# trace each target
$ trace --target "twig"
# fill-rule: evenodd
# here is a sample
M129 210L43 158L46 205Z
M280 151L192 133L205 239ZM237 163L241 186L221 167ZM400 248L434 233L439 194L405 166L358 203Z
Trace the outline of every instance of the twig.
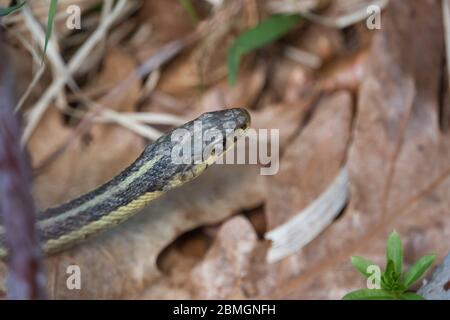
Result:
M96 107L100 109L101 117L119 124L132 131L152 140L157 139L161 134L160 132L152 128L144 126L131 119L126 119L115 113L99 106L82 93L66 66L64 61L56 47L55 43L50 41L47 49L48 57L51 63L56 78L63 78L67 80L68 84L77 96L82 98L85 103L88 107ZM23 14L25 22L29 28L38 43L44 43L45 35L38 22L29 8L25 7L23 10ZM67 103L63 103L64 108L60 108L65 112L67 112ZM107 15L103 17L106 19Z
M15 108L16 113L17 112L21 109L32 92L33 90L39 82L45 71L45 65L42 65L38 70L34 76L31 82L17 104Z
M115 6L108 18L102 21L100 25L90 37L77 52L68 64L68 70L70 74L73 74L80 66L94 48L105 36L109 29L120 15L123 9L126 4L126 0L120 0ZM51 85L44 93L39 100L33 107L27 118L29 119L25 129L22 140L22 143L26 143L30 137L52 100L69 80L66 76L56 78Z
M20 110L37 84L43 75L45 70L45 63L39 66L41 59L38 53L35 49L21 33L13 28L9 29L28 51L39 67L33 78L31 82L17 104L15 108L16 112Z
M352 12L336 17L330 17L324 16L314 13L306 6L302 9L291 7L284 8L284 7L279 8L271 6L272 12L277 13L295 13L299 13L307 19L315 23L326 26L326 27L342 29L357 23L367 18L369 15L367 12L367 7L370 5L377 5L380 9L384 9L388 5L389 0L373 0L370 4Z
M417 292L421 295L428 300L450 300L450 252L446 257L442 263L434 272L429 282L424 284L424 286Z
M134 113L127 112L125 113L116 113L119 115L126 118L135 120L141 122L154 124L165 125L170 125L174 126L181 125L187 121L187 120L171 114L164 113L142 112L138 112Z
M0 30L0 152L0 209L5 230L5 239L8 255L8 277L7 281L8 291L8 296L13 299L46 299L45 286L45 277L41 260L41 251L34 227L35 219L35 210L31 193L30 177L28 164L25 160L25 156L20 144L20 129L18 115L14 113L15 102L13 96L14 89L12 72L8 66L3 42L2 31Z
M292 46L287 46L285 49L285 56L290 59L303 65L312 69L319 69L322 65L322 60L319 56L304 50L302 50Z
M213 28L229 19L238 12L242 6L242 0L237 0L229 4L229 5L209 20L200 23L195 31L183 38L171 41L162 47L142 64L134 70L123 80L115 86L104 96L100 99L98 103L94 103L97 107L93 108L80 122L72 133L63 143L35 168L35 174L38 175L52 162L60 156L70 145L76 141L76 138L86 132L92 126L93 120L102 114L103 105L111 104L120 99L130 86L136 79L140 79L159 68L165 63L177 55L181 50L190 45L209 32ZM81 91L75 90L75 95L82 98L88 105L92 103L91 99L87 98ZM144 134L142 128L138 128L135 122L133 128L137 128L137 133ZM120 119L121 124L125 125L123 119ZM119 121L119 119L113 116L114 120ZM111 121L111 113L109 117ZM119 5L118 3L115 8Z

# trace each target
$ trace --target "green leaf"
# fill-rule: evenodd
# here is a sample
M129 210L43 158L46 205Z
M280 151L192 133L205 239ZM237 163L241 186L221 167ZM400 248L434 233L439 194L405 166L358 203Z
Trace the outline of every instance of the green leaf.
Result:
M53 29L53 25L55 17L57 10L57 4L58 0L51 0L50 6L49 9L47 25L45 41L43 54L42 61L43 62L44 60L48 45L49 40Z
M230 86L235 84L240 63L242 56L256 49L263 47L280 38L295 27L300 22L301 18L299 15L275 15L268 19L263 21L254 27L240 34L234 42L228 53L228 79Z
M195 26L198 22L198 17L194 7L192 4L193 3L189 0L179 0L180 4L181 4L188 14L194 25Z
M404 284L406 288L408 288L423 275L432 264L436 258L436 254L431 254L424 256L417 261L408 271L404 276L403 280L403 284Z
M387 243L387 253L386 251L387 258L387 262L391 261L393 262L394 272L390 276L400 276L402 272L403 266L403 252L402 243L398 233L394 230L389 237ZM386 268L386 272L388 272L387 267Z
M27 1L22 1L22 2L10 7L6 8L0 8L0 17L2 16L6 16L20 9L26 2Z
M394 285L393 281L388 277L386 273L384 273L381 277L381 288L387 290L392 290L392 289Z
M352 256L351 258L351 262L354 267L367 278L371 276L372 274L368 272L368 268L373 265L375 265L374 263L364 258L357 256Z
M402 300L425 300L425 298L415 293L411 292L406 292L402 294L398 297Z
M345 300L396 300L397 298L391 293L385 290L381 289L361 289L349 293L345 295L342 299Z
M396 275L394 262L392 260L388 260L387 262L386 269L383 275L384 275L388 283L389 283L393 284L396 280Z

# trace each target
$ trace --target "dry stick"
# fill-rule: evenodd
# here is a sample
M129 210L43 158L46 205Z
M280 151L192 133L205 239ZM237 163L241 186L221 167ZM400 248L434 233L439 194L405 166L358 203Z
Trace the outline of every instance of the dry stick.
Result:
M156 70L179 53L184 48L191 45L206 34L216 24L221 24L228 20L240 10L242 6L242 0L236 0L221 12L214 17L207 21L200 23L196 31L183 38L172 41L165 45L149 58L126 78L113 88L109 93L102 97L100 102L87 114L83 118L69 137L53 152L48 156L39 164L35 167L35 174L38 175L44 171L46 167L58 158L69 147L76 141L76 138L88 131L93 123L93 119L100 114L102 105L108 105L120 99L127 90L134 80L142 78L151 72Z
M128 118L126 119L121 118L119 114L111 110L107 110L98 106L86 96L82 93L71 74L68 70L64 61L58 51L54 41L50 41L47 49L47 55L52 64L52 68L57 78L66 78L69 86L77 95L77 96L82 98L86 105L92 108L97 106L102 112L102 117L112 120L128 129L137 133L151 140L156 140L162 133L153 128L147 127ZM37 42L43 44L45 40L45 34L40 25L29 8L25 7L22 12L24 17L25 22ZM59 108L64 112L70 115L74 112L69 112L66 107L68 103L63 103L65 107Z
M38 164L34 170L36 175L38 175L44 171L46 167L58 158L69 147L76 141L76 138L88 131L93 123L93 119L100 114L102 110L99 106L108 104L118 100L124 94L135 79L140 77L143 75L156 69L177 54L183 48L187 45L186 41L180 40L176 40L164 46L155 54L151 57L142 65L124 80L115 87L101 99L101 103L97 104L82 119L67 139L53 152Z
M14 112L15 100L13 96L14 89L12 72L6 59L2 35L0 30L0 153L0 210L5 230L5 241L8 252L8 273L7 284L9 299L46 299L45 284L45 276L41 256L41 252L35 229L35 210L31 192L29 169L24 153L20 145L20 129L19 120Z
M289 7L286 8L282 7L279 8L272 6L271 10L275 13L300 13L303 17L312 22L318 24L326 26L326 27L342 29L357 23L361 21L366 19L369 15L367 12L367 8L371 5L377 6L381 9L384 9L388 4L390 0L373 0L371 3L353 12L347 13L337 17L329 17L320 15L315 13L311 11L311 9L305 6L303 9L297 9Z
M87 97L83 96L82 99L91 109L97 107L101 111L101 117L114 122L130 130L151 140L155 140L162 135L158 130L138 123L130 118L123 118L117 113L111 110L107 110L96 104ZM79 97L83 95L72 77L71 73L66 66L55 45L54 41L50 41L47 52L48 57L52 64L53 70L57 78L63 78L77 95ZM22 12L26 25L27 25L36 41L42 45L45 39L45 35L40 25L29 8L25 7ZM110 15L102 15L102 22ZM64 112L69 113L65 108L61 108ZM109 6L112 7L112 1ZM60 154L59 150L56 154Z
M120 15L123 9L126 4L126 0L119 0L112 12L100 25L90 37L77 52L68 64L69 73L75 72L98 43L98 42L102 40L109 29ZM40 120L47 109L51 101L70 79L65 76L56 79L44 93L37 103L33 107L28 116L28 121L22 139L22 143L26 143L35 129Z
M22 107L43 75L45 70L45 64L42 64L38 69L31 82L28 86L25 92L19 100L15 108L15 111L18 112ZM41 58L39 56L37 52L22 34L18 31L13 28L10 30L22 44L30 53L34 60L40 62Z
M44 74L45 70L45 65L42 65L38 70L34 76L31 82L17 104L15 108L16 112L20 111L23 106L30 95L33 91L36 86L37 85Z

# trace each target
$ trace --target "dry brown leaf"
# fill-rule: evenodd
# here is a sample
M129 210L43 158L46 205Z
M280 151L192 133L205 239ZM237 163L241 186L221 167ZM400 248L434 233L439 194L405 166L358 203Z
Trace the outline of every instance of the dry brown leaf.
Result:
M225 49L230 47L233 39L230 33L231 21L224 25L221 25L203 38L194 49L182 54L172 63L165 68L158 86L158 90L168 94L177 96L197 94L198 91L226 77L227 72L226 61L228 51Z
M314 71L303 64L288 58L286 53L283 58L276 62L272 73L268 79L272 90L280 97L281 101L288 102L295 101L311 92L314 78ZM342 36L339 31L316 25L310 25L289 37L288 38L290 46L303 50L316 57L321 64L326 63L343 52L344 48Z
M112 48L107 53L101 72L92 85L87 90L95 91L95 88L114 88L119 83L131 75L137 66L135 61L127 54L118 48ZM139 80L135 79L131 85L127 86L126 94L121 95L119 99L114 99L114 105L107 105L103 107L123 112L134 112L138 101L141 87Z
M139 155L144 146L142 138L126 129L114 124L108 125L94 125L88 133L81 137L77 138L76 142L67 150L42 174L37 177L34 182L36 199L41 209L66 201L91 189L107 181L116 175ZM65 125L61 114L52 107L47 113L32 137L28 146L33 168L38 166L71 135L73 128ZM103 70L96 83L97 86L103 86L107 83L112 84L119 82L135 68L133 61L119 50L111 50L108 55ZM114 105L104 106L121 111L133 111L138 98L138 94L140 87L139 81L134 81L123 98L114 101Z
M352 92L357 93L357 92L364 77L364 72L367 61L368 49L363 49L354 54L349 55L342 59L325 67L319 74L318 79L317 87L321 90L329 92L339 90L349 90Z
M313 97L311 96L307 98L290 102L284 102L266 106L264 109L251 111L252 121L252 127L256 129L278 129L280 137L280 146L281 150L284 150L291 138L295 137L295 136L305 123L305 119L307 116L313 105Z
M207 299L241 299L246 297L246 293L242 291L242 279L246 277L250 273L251 257L257 245L257 236L250 222L244 217L238 216L228 221L221 226L216 239L203 261L195 267L190 278L194 298Z
M14 67L15 78L17 83L16 88L16 93L19 100L27 89L33 78L33 77L37 70L34 70L33 65L32 57L26 52L25 52L20 48L16 48L12 46L7 46L8 54ZM27 101L31 101L37 98L41 93L48 81L48 76L47 78L45 73L38 84L37 84L35 89L31 92L30 96Z
M164 44L175 39L181 38L194 30L194 25L183 5L177 0L168 0L164 1L144 1L144 5L140 11L140 16L142 20L151 22L152 28L152 37L148 40L153 43ZM197 3L201 1L194 1Z
M139 63L143 63L163 46L172 41L186 37L195 30L194 24L191 19L188 13L179 0L169 0L165 1L143 1L143 5L139 13L141 24L146 24L150 26L150 30L147 30L148 34L143 42L136 48L131 43L131 49L130 53L134 54ZM196 9L199 8L198 4L204 1L195 1ZM199 10L197 13L201 13Z
M299 63L287 58L281 60L276 62L273 73L268 79L270 82L271 89L280 100L284 102L293 102L298 100L307 93L311 91L312 83L314 78L311 70Z
M109 180L134 161L143 149L144 145L142 138L126 129L113 124L109 125L95 125L90 132L79 138L60 156L39 175L34 181L35 198L38 204L39 208L43 209L71 199L76 196L80 195ZM29 143L29 151L33 166L40 164L48 155L59 147L70 135L72 129L64 125L64 119L56 109L52 108L47 113Z
M56 18L54 22L55 34L61 37L68 36L73 30L67 27L67 21L66 17L68 17L67 8L72 5L77 5L80 9L81 14L84 18L87 12L96 6L100 5L101 0L91 0L87 1L83 0L75 0L70 2L66 1L60 2L57 7ZM28 5L32 9L33 13L42 25L46 25L47 21L50 1L31 1ZM12 27L22 32L26 30L25 23L20 14L20 12L15 12L6 19L8 23L12 23ZM11 5L11 1L7 0L2 0L0 3L0 7L4 7L1 3L5 2Z
M267 70L263 65L250 70L242 69L240 72L238 81L236 85L232 87L230 87L225 79L213 86L201 96L199 107L200 112L204 112L216 110L221 108L240 107L250 109L263 89L266 80Z
M227 108L237 107L250 108L255 104L265 85L267 70L263 65L250 70L244 69L240 72L239 80L236 86L230 87L225 79L224 79L209 87L203 92L197 88L188 90L178 91L175 96L164 93L166 99L174 100L175 106L165 106L157 99L152 100L147 104L143 106L146 111L179 113L187 119L192 119L205 112L215 111ZM154 92L159 94L161 88L158 86L158 92ZM180 110L178 103L184 108Z
M320 195L335 178L344 162L350 135L352 116L352 100L350 94L346 92L339 92L329 97L324 98L317 106L317 110L312 119L297 138L288 147L280 162L280 170L278 174L272 177L268 177L269 195L266 206L268 225L269 230L287 221L304 208Z
M443 47L442 23L439 18L430 19L430 17L440 17L440 1L392 1L384 15L382 31L375 37L373 47L370 53L368 70L361 89L356 130L348 162L352 188L349 208L344 215L312 243L304 248L294 259L295 268L291 267L288 282L277 291L276 296L296 298L341 298L343 294L364 285L363 281L349 264L349 257L356 254L366 256L378 263L383 262L385 243L388 235L394 228L401 234L405 247L406 267L420 256L433 250L441 260L449 250L450 224L449 204L450 194L450 136L440 131L438 117L438 92L441 70L440 59ZM424 54L423 47L428 51L434 54Z
M314 24L309 24L302 33L301 37L296 37L294 45L298 48L306 51L317 56L324 63L328 62L344 51L344 41L342 33L338 30Z

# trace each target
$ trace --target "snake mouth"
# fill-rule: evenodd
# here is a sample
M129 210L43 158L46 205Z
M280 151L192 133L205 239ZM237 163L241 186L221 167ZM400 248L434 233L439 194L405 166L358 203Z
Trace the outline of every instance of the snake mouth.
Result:
M237 125L238 123L237 129L241 129L245 131L249 129L250 127L251 122L251 118L250 114L247 109L241 108L237 108L233 110L235 114Z
M246 122L240 129L245 132L247 132L250 127L250 122Z

